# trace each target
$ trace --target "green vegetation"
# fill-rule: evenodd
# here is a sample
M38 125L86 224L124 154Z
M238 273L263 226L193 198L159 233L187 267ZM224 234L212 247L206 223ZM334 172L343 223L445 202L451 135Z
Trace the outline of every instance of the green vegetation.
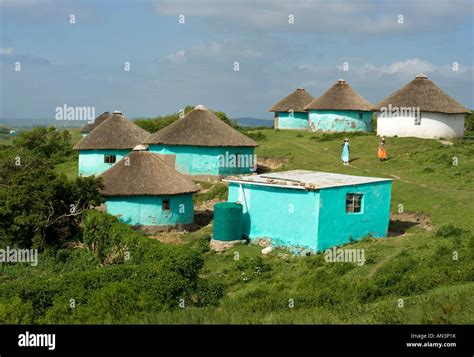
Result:
M134 123L143 129L151 133L154 133L163 128L173 123L180 118L180 115L185 115L189 112L194 109L194 106L186 105L182 111L162 116L151 118L139 118L134 121ZM213 111L215 115L227 124L236 129L240 129L236 122L228 118L224 112L218 111Z
M211 227L207 226L197 231L179 235L179 244L164 244L129 228L108 215L87 209L81 215L77 233L67 241L45 246L36 267L23 264L1 264L0 269L0 323L249 323L426 323L431 324L474 323L474 219L472 215L474 211L474 140L459 140L448 146L438 141L412 138L386 138L386 147L389 159L382 163L376 158L379 138L371 134L327 134L259 129L248 133L262 137L257 155L283 164L274 170L303 169L393 178L391 236L383 239L369 238L349 244L348 248L364 248L366 261L361 267L350 263L326 263L323 254L295 256L279 248L264 257L258 245L239 245L220 254L209 250ZM226 197L226 183L200 182L202 191L195 196L195 205ZM72 179L76 174L76 157L72 154L62 163L51 162L52 171L64 173ZM340 161L341 140L347 135L351 140L351 164L344 167ZM69 179L70 186L57 184L65 193L78 185ZM38 173L38 187L45 185L44 176ZM28 198L14 194L11 199L20 201ZM23 183L26 192L36 185ZM2 149L0 155L5 158L10 150ZM48 196L54 189L45 187ZM165 237L171 233L161 233L158 238ZM73 143L79 137L73 132ZM35 181L34 174L27 179Z

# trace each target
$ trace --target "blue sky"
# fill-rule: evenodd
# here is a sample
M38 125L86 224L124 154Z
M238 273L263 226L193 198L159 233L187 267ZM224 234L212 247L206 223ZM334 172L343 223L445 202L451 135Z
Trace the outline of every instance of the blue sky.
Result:
M370 101L376 103L414 78L421 71L462 104L474 108L473 69L473 1L452 0L366 1L314 0L160 0L156 1L108 0L0 0L1 23L0 28L0 118L53 118L57 106L94 106L97 112L122 110L127 117L152 116L179 111L186 104L201 105L227 112L230 117L247 117L271 118L268 108L298 87L303 87L318 97L340 78L346 79L356 91ZM343 71L342 62L349 62L349 71ZM70 15L75 15L76 24L69 24ZM21 71L15 71L15 62L21 62ZM124 71L124 62L130 62L130 71ZM180 15L184 15L185 24L179 24ZM234 62L239 62L239 71L234 71ZM458 62L458 71L453 70L453 62ZM289 23L289 15L294 16L294 23ZM403 23L398 23L399 15L403 15Z

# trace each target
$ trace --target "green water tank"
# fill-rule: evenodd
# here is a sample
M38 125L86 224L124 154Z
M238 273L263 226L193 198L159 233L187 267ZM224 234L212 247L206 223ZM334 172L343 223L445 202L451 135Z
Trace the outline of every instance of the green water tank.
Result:
M222 202L214 204L214 213L213 236L213 240L225 241L242 240L242 220L243 206L240 204L232 202Z

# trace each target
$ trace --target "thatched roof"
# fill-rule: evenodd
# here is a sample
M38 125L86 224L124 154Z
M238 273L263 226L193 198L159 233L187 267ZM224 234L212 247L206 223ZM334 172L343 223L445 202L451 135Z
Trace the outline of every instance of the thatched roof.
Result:
M270 108L269 111L278 112L289 112L291 109L294 112L305 112L304 107L310 103L314 98L312 95L303 88L299 88L281 100Z
M470 111L459 103L433 83L425 74L418 74L416 78L399 90L396 91L377 104L379 110L384 107L388 108L391 103L391 107L419 107L420 111L444 113L449 114L457 114L470 113Z
M196 106L193 110L188 113L182 118L151 135L143 142L147 144L159 144L181 146L193 146L216 147L228 146L231 147L254 147L259 145L256 142L231 127L218 118L213 112L202 106Z
M113 149L131 149L137 145L142 143L149 136L148 132L142 129L129 120L120 113L113 113L104 121L86 136L81 139L74 147L74 149L79 150Z
M146 151L133 151L109 169L99 176L103 178L104 187L101 193L105 196L118 196L173 195L196 192L200 189L190 179L183 175L173 168L161 158L162 155Z
M366 111L371 111L375 110L374 106L360 95L344 80L340 79L320 97L315 99L305 107L305 110L343 110Z
M97 117L95 119L93 123L88 124L81 128L81 133L89 133L110 116L110 114L109 112L105 112L103 113Z

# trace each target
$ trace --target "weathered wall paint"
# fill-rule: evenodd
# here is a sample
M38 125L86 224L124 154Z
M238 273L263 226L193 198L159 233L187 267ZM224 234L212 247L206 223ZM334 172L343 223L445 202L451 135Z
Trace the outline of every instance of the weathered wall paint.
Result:
M228 201L242 203L244 211L243 216L243 232L251 239L267 237L272 239L272 245L279 246L296 246L305 247L319 251L338 245L361 239L369 235L373 237L385 237L387 233L390 213L391 181L322 189L318 191L311 191L245 184L229 183L229 190ZM363 193L362 213L346 213L346 193Z
M373 114L372 112L354 111L347 110L343 111L327 110L309 110L309 125L310 131L339 132L368 131L372 131L372 120ZM361 120L359 114L363 115Z
M106 202L107 212L118 217L120 221L130 225L157 226L163 226L181 224L188 224L193 222L193 201L192 194L184 194L182 195L160 196L138 196L116 197L107 197ZM162 200L170 199L170 211L162 211Z
M391 188L392 181L385 181L374 183L340 187L328 188L320 190L320 200L318 240L317 250L324 250L335 245L347 243L351 240L359 240L369 235L373 237L386 237L388 232L388 228L390 212ZM346 207L345 205L347 193L361 193L364 195L362 201L362 213L346 213Z
M79 175L86 176L95 175L99 175L109 169L114 164L104 163L104 155L116 155L116 163L124 157L129 154L131 150L79 150Z
M378 113L377 124L377 134L381 136L417 137L422 138L433 138L431 139L443 138L450 139L463 137L464 133L464 126L465 114L448 114L428 112L421 112L421 120L420 125L415 125L415 118L406 116L400 117L385 117Z
M281 129L298 130L308 130L308 112L296 112L292 113L286 112L278 112L274 114L278 115L277 124L279 125L275 128Z
M272 244L276 246L306 246L313 249L317 249L318 215L318 192L274 187L252 185L229 183L229 191L228 202L241 202L243 206L243 233L251 239L255 238L268 237L272 239Z
M229 175L250 173L254 171L252 167L232 167L220 166L219 155L226 155L226 151L229 157L238 154L247 155L247 157L253 156L255 151L253 147L209 147L187 146L150 145L149 150L161 154L168 154L176 155L175 165L177 170L186 175Z

